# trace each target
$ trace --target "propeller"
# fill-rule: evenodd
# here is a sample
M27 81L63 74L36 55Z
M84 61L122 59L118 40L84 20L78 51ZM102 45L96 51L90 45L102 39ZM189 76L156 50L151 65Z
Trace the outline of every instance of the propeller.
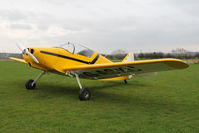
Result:
M21 50L23 54L28 54L36 63L40 63L39 62L34 55L29 52L29 50L22 45L21 44L17 44L17 47Z

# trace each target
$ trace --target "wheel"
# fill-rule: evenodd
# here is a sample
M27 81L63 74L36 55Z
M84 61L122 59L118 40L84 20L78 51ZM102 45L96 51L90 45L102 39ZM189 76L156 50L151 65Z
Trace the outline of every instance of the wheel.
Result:
M91 96L91 94L89 90L90 89L84 88L80 90L79 93L79 98L81 101L85 100L89 100Z
M126 85L128 83L126 79L125 78L124 82Z
M28 80L25 85L26 89L31 90L35 89L36 85L36 84L35 82L32 86L32 83L35 81L31 79L32 80Z

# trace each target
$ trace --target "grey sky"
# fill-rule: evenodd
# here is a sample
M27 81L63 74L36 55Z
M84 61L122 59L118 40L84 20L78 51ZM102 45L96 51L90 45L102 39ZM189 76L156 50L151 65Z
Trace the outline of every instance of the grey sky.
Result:
M20 52L15 45L18 42L26 46L42 47L46 46L50 47L70 41L76 43L85 45L100 52L108 53L109 52L120 48L128 51L137 52L143 51L144 52L159 51L168 52L176 48L184 48L190 51L199 51L199 0L16 0L7 0L5 1L0 1L0 52Z

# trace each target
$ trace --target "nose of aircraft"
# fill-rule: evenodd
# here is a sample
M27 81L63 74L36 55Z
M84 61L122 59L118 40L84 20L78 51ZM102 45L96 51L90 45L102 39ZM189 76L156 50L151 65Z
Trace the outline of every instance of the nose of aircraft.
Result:
M31 50L26 48L22 45L21 44L17 44L17 46L22 52L22 54L27 55L28 55L37 63L38 63L40 62L36 59L38 58L34 58L36 57L32 54L34 51L34 49ZM30 51L29 52L29 50L30 50Z
M28 49L24 49L24 52L23 50L22 55L25 61L30 63L31 61L31 63L34 62L39 63L38 59L35 57L35 49L33 48L26 48Z

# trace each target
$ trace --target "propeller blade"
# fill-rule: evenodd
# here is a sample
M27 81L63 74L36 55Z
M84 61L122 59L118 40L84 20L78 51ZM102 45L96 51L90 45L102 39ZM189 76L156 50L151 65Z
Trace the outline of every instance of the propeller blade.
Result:
M22 45L17 43L18 44L16 44L19 49L23 52L24 52L26 48Z
M29 50L22 45L17 43L17 47L23 52L21 53L28 54L36 63L40 63L39 62L35 56L29 52Z

